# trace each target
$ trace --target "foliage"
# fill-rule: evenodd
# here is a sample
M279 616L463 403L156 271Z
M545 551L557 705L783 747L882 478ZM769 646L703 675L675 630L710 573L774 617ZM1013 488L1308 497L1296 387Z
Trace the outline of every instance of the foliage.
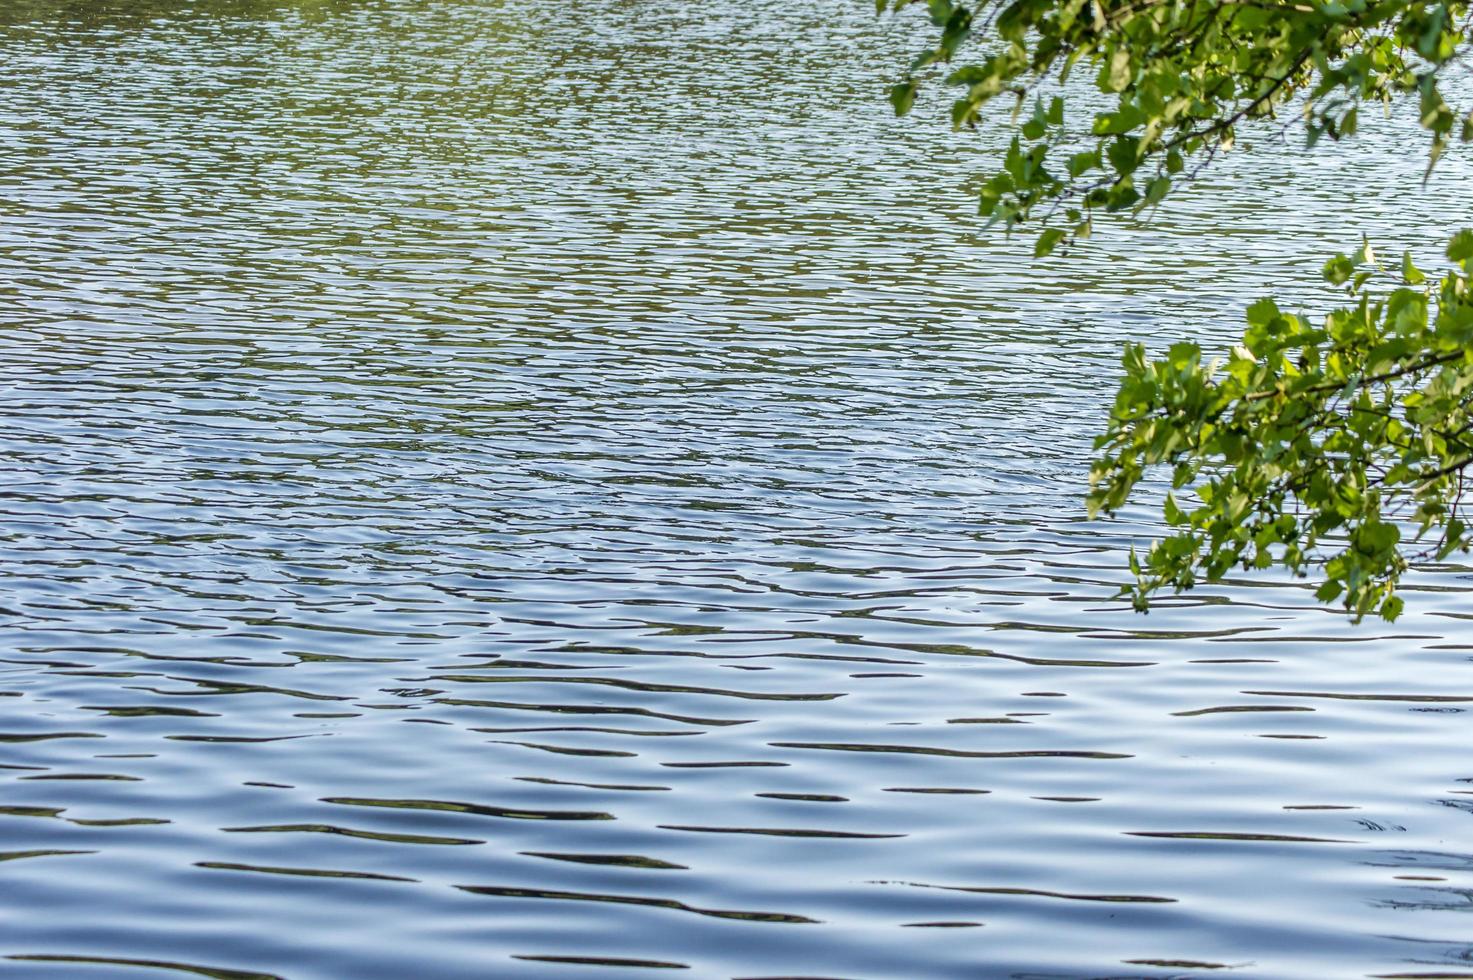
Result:
M1154 544L1144 559L1132 552L1135 605L1144 610L1149 593L1163 587L1188 589L1200 578L1219 579L1233 569L1283 564L1302 577L1322 560L1326 579L1316 594L1323 602L1339 599L1357 619L1371 612L1393 620L1403 607L1394 587L1405 565L1399 524L1411 521L1420 537L1436 528L1440 537L1425 553L1441 558L1468 545L1468 525L1457 513L1466 469L1473 457L1473 231L1462 231L1447 249L1456 267L1434 285L1404 256L1399 271L1404 285L1378 298L1367 288L1378 272L1369 246L1325 265L1327 279L1347 286L1352 303L1329 314L1320 327L1280 311L1272 300L1261 300L1248 309L1248 329L1225 363L1205 363L1198 345L1178 342L1163 359L1148 361L1140 344L1127 347L1124 376L1091 476L1090 513L1118 510L1152 464L1170 466L1174 490L1188 490L1190 503L1169 493L1164 516L1178 531Z
M980 213L1013 228L1028 221L1042 226L1034 251L1042 256L1072 238L1089 235L1094 213L1138 210L1158 203L1178 184L1235 143L1240 128L1254 121L1277 120L1283 128L1302 123L1310 144L1325 136L1337 140L1356 132L1362 103L1388 104L1409 93L1419 100L1421 125L1430 133L1429 171L1450 140L1473 141L1473 113L1454 109L1444 97L1446 75L1465 69L1473 6L1468 0L978 0L971 6L949 0L928 0L929 15L939 34L890 93L897 113L910 111L922 79L952 61L971 38L990 39L984 58L944 72L945 82L965 89L951 110L955 126L974 126L994 97L1012 96L1014 135L1002 166L981 189ZM1087 133L1070 124L1059 83L1080 68L1090 69L1106 103L1093 111ZM917 0L876 0L880 10L908 7Z
M1402 532L1429 544L1410 557L1445 557L1473 541L1458 506L1473 456L1473 231L1462 231L1447 249L1454 268L1433 284L1405 257L1399 267L1402 285L1381 296L1370 289L1382 275L1368 244L1325 265L1326 278L1347 288L1350 301L1316 326L1264 299L1248 309L1248 330L1224 363L1205 363L1199 346L1180 342L1155 361L1137 344L1125 351L1123 380L1091 476L1089 512L1110 514L1122 507L1152 466L1169 467L1172 479L1163 514L1176 531L1130 560L1136 583L1124 590L1143 611L1152 592L1221 578L1234 569L1282 565L1301 577L1321 568L1320 600L1339 601L1356 620L1369 613L1393 620L1403 608L1395 587L1408 562ZM1473 114L1448 104L1449 76L1467 70L1473 0L974 0L928 0L935 40L889 93L897 114L909 112L924 78L938 74L964 90L951 109L954 126L975 127L994 98L1011 96L1011 140L1000 169L981 186L980 213L1010 230L1036 226L1036 257L1090 235L1096 214L1148 209L1234 144L1240 130L1302 127L1309 144L1355 134L1361 106L1416 101L1420 124L1430 137L1427 174L1452 141L1473 142ZM989 40L981 58L950 67L968 41ZM1063 83L1080 68L1091 70L1098 95ZM1068 105L1085 101L1088 127L1068 118ZM910 6L916 0L876 0L880 11Z

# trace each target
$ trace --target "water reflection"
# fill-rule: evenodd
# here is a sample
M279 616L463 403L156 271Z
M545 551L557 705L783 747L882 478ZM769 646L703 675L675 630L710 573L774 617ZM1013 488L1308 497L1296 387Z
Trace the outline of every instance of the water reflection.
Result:
M1448 191L1414 192L1422 171L1395 131L1343 158L1240 156L1226 162L1240 189L1205 186L1149 229L1103 234L1081 262L1034 266L978 230L960 190L993 140L889 116L878 87L910 46L908 28L847 2L549 5L539 0L11 1L0 17L0 490L0 764L7 972L20 976L191 974L214 977L591 976L684 968L702 976L1409 976L1466 969L1467 861L1448 849L1466 833L1466 569L1420 570L1404 621L1352 631L1297 583L1262 577L1211 588L1139 618L1112 599L1129 546L1154 530L1144 508L1117 525L1083 522L1078 492L1124 338L1227 337L1265 284L1310 302L1325 298L1304 259L1341 246L1347 213L1384 241L1445 220ZM1439 187L1462 187L1473 171L1450 158Z

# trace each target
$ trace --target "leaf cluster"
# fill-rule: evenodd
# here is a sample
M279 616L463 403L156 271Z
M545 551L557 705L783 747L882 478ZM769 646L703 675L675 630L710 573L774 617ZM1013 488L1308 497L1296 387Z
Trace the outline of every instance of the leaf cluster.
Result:
M1233 570L1284 565L1300 577L1322 562L1325 578L1316 595L1324 602L1339 601L1356 620L1371 613L1393 620L1403 608L1395 587L1408 562L1402 550L1404 532L1429 544L1424 555L1439 558L1470 547L1469 526L1458 509L1473 446L1473 229L1457 233L1446 251L1453 268L1438 281L1430 280L1405 256L1396 271L1401 285L1382 295L1371 285L1387 275L1368 245L1326 263L1324 276L1347 290L1348 302L1315 325L1264 298L1249 308L1243 340L1224 361L1205 362L1199 345L1177 342L1161 359L1148 359L1141 345L1129 345L1123 359L1125 372L1091 471L1090 515L1116 512L1154 466L1170 471L1172 489L1164 513L1174 532L1130 559L1136 582L1125 590L1142 611L1155 590L1188 590L1200 579L1220 579Z
M1028 221L1041 226L1034 252L1040 256L1075 238L1089 235L1096 212L1136 211L1153 205L1237 140L1240 128L1255 121L1277 120L1283 128L1301 124L1309 142L1356 133L1361 106L1415 97L1421 125L1430 135L1429 171L1450 140L1473 141L1473 112L1453 108L1443 94L1448 73L1463 70L1473 15L1469 0L971 0L927 0L934 41L889 93L897 114L909 112L923 79L937 75L963 91L951 109L955 126L974 127L994 98L1011 99L1013 135L1001 167L981 186L980 212L1011 229ZM1069 124L1066 95L1058 84L1085 69L1107 102L1090 113L1087 127ZM898 10L921 0L876 0L879 10ZM981 42L980 57L958 66L959 55Z

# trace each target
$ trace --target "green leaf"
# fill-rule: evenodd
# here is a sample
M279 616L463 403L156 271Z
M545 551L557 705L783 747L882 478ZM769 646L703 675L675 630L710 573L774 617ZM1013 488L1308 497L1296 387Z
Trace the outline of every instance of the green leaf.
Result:
M1114 169L1123 176L1132 173L1139 165L1139 156L1140 138L1132 136L1121 136L1110 142L1107 151L1107 157Z
M1145 115L1133 106L1125 106L1115 112L1101 113L1096 115L1092 130L1095 135L1114 135L1126 133L1142 124L1145 120Z
M1044 257L1053 252L1059 243L1065 239L1067 232L1056 228L1050 228L1042 232L1035 243L1034 252L1035 258Z
M1401 268L1401 274L1404 281L1411 285L1421 285L1425 280L1425 276L1414 264L1411 257L1410 251L1406 251L1403 256Z
M1105 73L1106 87L1111 91L1119 92L1126 89L1133 77L1130 50L1123 45L1111 53L1106 66Z
M1446 253L1448 258L1456 262L1466 262L1473 257L1473 229L1464 229L1453 236Z
M1438 560L1443 560L1455 551L1466 546L1466 536L1468 528L1463 521L1454 517L1449 520L1445 532L1445 539L1436 556Z
M1185 512L1181 509L1173 495L1168 494L1165 501L1163 513L1168 524L1175 526L1187 524L1189 519Z
M890 86L889 95L896 116L904 116L909 112L914 103L918 90L918 83L912 79Z
M1323 268L1322 273L1326 280L1335 285L1341 285L1348 281L1354 273L1355 263L1347 256L1341 254L1334 257L1327 262Z
M1256 301L1247 308L1246 317L1249 327L1262 331L1282 316L1276 303L1272 298L1264 297Z
M1101 158L1099 152L1095 151L1085 151L1074 154L1068 159L1067 168L1071 178L1076 178L1090 169L1101 166Z

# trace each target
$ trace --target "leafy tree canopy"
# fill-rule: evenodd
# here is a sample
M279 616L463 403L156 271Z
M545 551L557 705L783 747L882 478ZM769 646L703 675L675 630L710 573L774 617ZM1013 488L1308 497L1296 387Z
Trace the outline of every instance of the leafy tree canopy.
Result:
M1193 500L1184 507L1174 493L1165 498L1165 518L1177 531L1132 560L1134 605L1144 610L1149 594L1159 588L1189 589L1200 578L1219 579L1236 567L1265 568L1279 562L1302 576L1322 564L1325 578L1316 595L1323 601L1339 600L1357 619L1371 612L1393 620L1403 607L1394 587L1408 560L1401 550L1403 524L1422 538L1437 533L1421 554L1439 559L1468 546L1468 524L1458 513L1466 469L1473 459L1473 230L1456 235L1447 253L1458 266L1434 285L1404 256L1400 271L1404 284L1383 297L1371 294L1371 250L1333 259L1325 269L1329 279L1350 284L1351 302L1315 325L1264 298L1250 307L1244 340L1225 360L1205 364L1198 345L1179 342L1160 360L1148 361L1140 345L1130 345L1124 358L1125 374L1091 474L1090 511L1108 513L1122 505L1150 465L1166 464L1176 489L1191 488Z
M1430 134L1429 170L1451 140L1473 141L1473 114L1446 102L1442 85L1448 73L1460 70L1473 24L1473 4L1465 0L1081 0L981 0L973 6L928 0L937 43L915 59L906 78L891 88L891 100L901 115L910 110L924 75L940 72L948 84L964 89L952 108L953 124L974 126L993 98L1010 96L1016 133L1001 168L981 190L981 213L1012 227L1030 221L1047 225L1037 240L1036 253L1045 255L1068 237L1088 235L1094 213L1139 209L1160 202L1174 185L1231 147L1243 125L1268 119L1303 126L1309 142L1355 134L1362 103L1387 104L1411 92L1419 99L1421 124ZM1090 71L1107 104L1093 111L1087 133L1067 121L1065 95L1043 96L1080 69ZM973 37L989 40L982 60L952 69L950 65ZM880 9L906 7L917 0L876 0Z
M1319 599L1339 603L1356 619L1372 613L1393 620L1403 608L1395 587L1409 560L1467 551L1473 538L1459 504L1473 458L1473 230L1452 236L1447 275L1429 278L1406 256L1391 270L1378 263L1369 245L1327 263L1324 276L1347 291L1348 303L1317 322L1283 312L1267 298L1250 307L1244 340L1223 359L1206 362L1198 345L1181 342L1153 361L1138 344L1126 348L1123 379L1091 475L1090 513L1119 510L1153 466L1172 478L1163 513L1173 532L1130 561L1137 581L1126 590L1140 610L1160 588L1183 590L1242 568L1285 566L1301 577L1320 573ZM1460 0L979 0L974 5L928 0L933 42L889 93L898 114L908 112L924 79L938 75L963 91L951 109L955 126L973 126L998 96L1012 107L1013 137L998 171L981 188L980 212L1009 229L1038 227L1035 256L1089 235L1096 214L1150 208L1232 145L1249 125L1301 126L1309 143L1354 135L1362 105L1414 101L1429 139L1428 174L1449 144L1473 141L1473 114L1444 97L1453 73L1467 70L1473 3ZM1067 119L1064 80L1080 69L1094 74L1087 128ZM951 67L971 41L986 45L973 63ZM908 6L915 0L877 0L880 11Z

